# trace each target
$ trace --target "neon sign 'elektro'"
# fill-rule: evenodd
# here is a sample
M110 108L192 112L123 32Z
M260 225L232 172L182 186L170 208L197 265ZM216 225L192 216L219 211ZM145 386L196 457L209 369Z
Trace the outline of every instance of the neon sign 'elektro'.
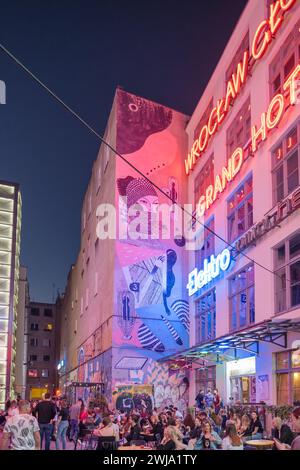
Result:
M266 53L275 37L276 34L281 27L283 23L285 15L295 4L297 0L276 0L270 6L269 17L260 23L254 35L251 47L251 57L247 49L244 53L242 61L238 65L236 70L228 81L226 87L226 96L221 99L218 99L216 105L212 110L206 123L200 130L198 138L194 142L190 151L185 161L185 169L187 176L192 171L198 160L205 151L213 135L217 133L220 127L240 92L246 82L251 70L255 63L261 59Z
M231 254L229 249L224 249L223 252L216 257L213 254L208 261L206 258L204 262L203 270L198 271L196 267L189 275L189 281L187 285L187 288L189 292L189 296L191 296L201 289L214 279L220 276L222 270L224 272L229 269L231 262Z

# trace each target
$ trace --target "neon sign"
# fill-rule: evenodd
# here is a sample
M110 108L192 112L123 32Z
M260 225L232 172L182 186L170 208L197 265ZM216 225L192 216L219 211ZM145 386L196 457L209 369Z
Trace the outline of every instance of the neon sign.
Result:
M249 52L245 51L241 62L239 63L235 72L227 83L226 90L226 96L218 100L216 105L211 112L207 122L200 131L199 136L194 142L190 151L185 161L185 169L187 176L193 170L198 160L205 151L213 135L217 133L230 108L234 103L242 88L246 81L252 66L265 55L271 43L275 38L275 36L283 23L285 13L291 9L297 0L276 0L270 7L269 18L261 22L256 31L253 40L251 48L251 57L249 57Z
M285 112L288 107L296 105L297 101L297 80L300 76L300 64L298 64L283 85L283 89L286 93L287 97L281 94L275 95L269 105L267 112L262 113L259 126L252 126L251 135L251 154L254 156L262 142L266 140L269 134L280 122ZM213 204L216 200L218 195L222 193L230 182L234 179L241 169L244 161L244 150L239 147L234 152L228 162L227 167L223 167L221 174L216 175L214 185L210 185L206 190L204 195L201 195L197 204L197 213L201 218L205 213Z
M216 257L213 254L208 261L206 258L204 262L203 270L198 271L196 267L189 275L189 281L187 285L188 292L190 297L200 290L210 282L220 276L221 272L225 272L229 269L231 262L231 254L228 249L224 249L223 252Z

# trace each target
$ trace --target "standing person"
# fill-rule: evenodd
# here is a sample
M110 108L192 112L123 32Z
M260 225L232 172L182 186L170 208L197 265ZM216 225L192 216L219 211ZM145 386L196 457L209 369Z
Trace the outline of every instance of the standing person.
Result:
M212 408L214 405L214 396L211 390L212 389L208 389L206 394L205 395L204 399L206 407L208 408Z
M75 442L76 440L79 429L79 423L80 415L81 411L82 401L80 398L76 403L72 405L69 411L70 415L70 427L71 425L70 434L70 441L74 440Z
M60 405L60 410L58 413L57 427L56 444L56 450L60 450L60 442L61 440L63 450L66 450L66 435L69 424L69 409L65 400L62 400Z
M220 410L221 406L221 398L218 389L215 389L213 395L213 402L215 413L218 414Z
M3 431L1 446L1 450L7 450L10 442L13 450L40 450L40 431L38 423L35 417L30 414L31 411L29 402L24 400L20 400L19 405L19 413L8 418Z
M53 421L56 415L56 407L51 400L51 395L47 392L43 401L39 402L35 409L35 413L39 424L40 429L41 443L41 448L42 450L44 434L45 436L45 450L50 450L50 446L51 438L53 430Z
M197 408L201 410L203 410L205 407L205 402L204 400L205 394L203 389L201 389L195 399L195 400L197 404Z

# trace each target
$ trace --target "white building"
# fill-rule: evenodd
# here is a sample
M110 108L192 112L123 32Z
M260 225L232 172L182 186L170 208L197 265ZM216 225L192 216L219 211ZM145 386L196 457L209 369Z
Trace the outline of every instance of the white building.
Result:
M191 362L195 373L191 373L190 402L194 403L197 390L217 387L228 404L231 399L245 403L292 404L300 400L300 335L300 109L299 103L300 57L300 1L250 0L247 5L202 96L188 125L189 153L184 162L189 181L189 200L194 202L198 218L202 217L206 227L204 248L197 253L190 252L188 271L192 273L187 281L190 297L191 325L190 349L168 359ZM220 270L203 262L222 253L224 249L229 249L231 256L230 264L224 257Z

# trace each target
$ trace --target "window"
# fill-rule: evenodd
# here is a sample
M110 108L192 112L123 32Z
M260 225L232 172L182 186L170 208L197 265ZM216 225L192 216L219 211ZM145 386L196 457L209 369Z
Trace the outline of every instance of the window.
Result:
M238 188L230 198L228 201L227 211L228 227L228 236L229 242L233 242L248 230L253 224L253 184L252 173L251 176L241 185Z
M229 127L227 131L227 160L231 157L234 151L239 147L246 148L251 138L251 109L250 96L243 105L235 117L232 123Z
M233 73L236 73L237 67L239 63L243 61L243 59L245 51L249 52L250 48L249 43L249 30L244 37L238 49L234 55L232 61L227 69L225 78L226 80L226 84L231 78Z
M45 369L43 369L41 373L41 376L44 378L48 378L49 376L49 370Z
M275 94L283 92L283 85L289 75L293 70L296 64L298 64L300 60L300 38L299 31L300 23L299 21L293 30L289 35L282 46L270 65L269 72L270 96L272 99Z
M200 172L195 179L194 191L195 197L195 203L197 204L201 196L205 194L205 192L208 187L209 186L214 184L214 156L212 155L204 166L200 171Z
M37 361L37 355L30 355L29 360L31 361L29 362Z
M38 339L36 338L30 338L30 346L35 347L39 346L38 345Z
M212 340L216 337L216 293L215 289L199 299L196 304L196 340L197 344Z
M239 330L255 322L255 299L254 276L254 266L251 264L235 275L229 280L229 291L230 313L230 327L231 331Z
M43 339L42 344L43 347L49 347L51 346L51 342L50 339Z
M211 112L213 108L213 98L212 98L202 116L201 117L199 122L194 132L194 140L198 139L202 128L206 125L209 119Z
M47 317L51 317L53 316L52 309L46 308L44 310L44 316Z
M275 250L275 262L274 260L275 268L275 313L280 313L300 305L300 232L299 232L290 238L281 243Z
M286 405L288 404L296 406L296 402L300 401L300 349L293 351L294 350L284 351L276 354L276 361L277 395L277 405Z
M273 201L274 205L281 201L296 189L300 183L300 153L299 149L300 141L299 137L300 129L299 130L300 125L298 124L287 134L275 148L272 153L272 170L273 192Z
M53 329L53 324L49 323L45 325L44 331L52 331Z
M205 223L205 224L207 228L204 229L204 234L202 230L200 236L204 235L203 244L201 248L195 251L195 257L196 267L199 269L203 267L204 261L205 259L209 259L211 255L215 254L215 238L214 233L211 232L214 231L214 219L213 217L210 221Z
M43 361L50 361L50 355L44 355L43 357Z
M30 331L37 331L39 330L39 326L38 323L31 323L30 329L32 330Z
M37 378L38 376L38 370L34 369L28 369L28 377L33 378Z
M197 392L201 390L202 390L206 393L208 389L214 390L216 387L216 366L212 366L208 367L204 367L196 371L196 382Z
M31 315L34 316L39 316L39 308L31 308Z

